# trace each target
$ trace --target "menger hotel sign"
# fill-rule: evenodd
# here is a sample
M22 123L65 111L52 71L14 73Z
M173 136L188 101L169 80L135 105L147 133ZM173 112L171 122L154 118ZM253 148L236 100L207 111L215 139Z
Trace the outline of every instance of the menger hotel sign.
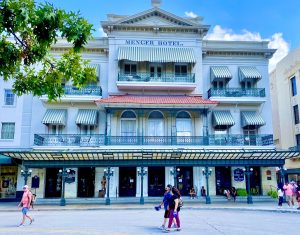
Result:
M161 40L125 40L125 44L130 45L135 45L152 46L183 46L183 43L179 41L175 41Z

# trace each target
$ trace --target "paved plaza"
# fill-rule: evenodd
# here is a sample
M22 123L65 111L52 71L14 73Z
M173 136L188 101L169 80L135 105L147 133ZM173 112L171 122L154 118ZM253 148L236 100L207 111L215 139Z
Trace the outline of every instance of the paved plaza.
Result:
M90 235L99 234L103 235L110 234L115 235L122 234L162 234L162 231L158 228L162 221L163 211L157 212L149 208L133 208L129 209L125 209L101 210L82 209L78 210L48 210L32 211L35 221L32 225L28 225L21 227L17 227L21 217L21 213L16 211L9 212L3 211L0 212L0 234L30 234L34 235L47 234L85 234ZM278 212L274 211L248 210L237 210L212 208L208 209L190 208L186 208L181 211L182 232L175 231L170 233L181 234L194 235L204 234L208 235L219 234L242 235L253 234L271 235L278 234L298 234L300 227L299 218L300 214L283 211Z

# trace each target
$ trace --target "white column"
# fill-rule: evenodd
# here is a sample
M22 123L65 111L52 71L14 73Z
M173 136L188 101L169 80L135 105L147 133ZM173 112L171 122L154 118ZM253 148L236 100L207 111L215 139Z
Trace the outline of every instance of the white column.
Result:
M208 169L212 169L211 175L209 177L209 192L210 196L215 196L216 194L216 186L215 171L215 167L208 167Z
M172 168L174 167L165 167L165 185L172 184L170 185L174 186L174 176L169 172L174 169Z
M101 182L103 178L104 174L104 168L102 167L96 167L95 170L95 188L94 197L98 197L99 195L99 190L103 189L102 188ZM105 183L107 184L107 182ZM107 185L105 186L107 187Z
M113 170L114 168L114 173L112 177L111 175L110 182L110 198L113 197L119 196L119 167L112 167ZM118 195L116 195L116 190L118 191Z
M145 176L144 174L143 187L143 196L146 197L144 196L148 197L148 171L148 167L144 167L144 171L146 171L147 173ZM139 167L137 168L136 177L137 177L136 184L136 197L140 197L141 195L141 176L138 175L138 170L142 169Z
M200 192L202 186L205 186L205 178L203 176L202 172L202 168L200 167L193 167L193 186L196 191L198 197L201 193Z
M260 168L261 178L262 185L261 186L262 190L262 194L266 196L269 191L277 191L276 171L276 168L274 167L262 167ZM268 174L271 173L270 175Z
M69 183L65 183L65 198L75 198L77 197L78 183L78 168L66 168L66 170L74 170L75 172L75 182Z

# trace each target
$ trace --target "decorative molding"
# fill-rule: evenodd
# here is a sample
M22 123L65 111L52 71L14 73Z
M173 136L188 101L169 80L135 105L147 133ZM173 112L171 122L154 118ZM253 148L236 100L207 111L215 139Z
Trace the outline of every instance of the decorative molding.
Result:
M258 56L267 58L268 60L268 57L266 57L266 53L264 52L256 52L238 51L209 51L203 50L202 53L203 56L235 56L252 57L258 57Z
M108 54L109 49L107 48L86 48L82 50L82 53L87 53ZM59 53L63 53L68 51L72 48L70 47L54 47L56 48L51 48L51 52L56 53L54 52Z

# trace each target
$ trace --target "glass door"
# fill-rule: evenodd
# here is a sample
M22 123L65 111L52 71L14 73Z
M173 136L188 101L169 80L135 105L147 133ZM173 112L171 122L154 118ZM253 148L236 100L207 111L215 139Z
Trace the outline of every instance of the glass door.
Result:
M148 195L151 196L162 196L164 195L165 181L165 167L148 167Z
M150 75L151 81L161 81L162 79L162 66L160 65L151 65L150 68Z

